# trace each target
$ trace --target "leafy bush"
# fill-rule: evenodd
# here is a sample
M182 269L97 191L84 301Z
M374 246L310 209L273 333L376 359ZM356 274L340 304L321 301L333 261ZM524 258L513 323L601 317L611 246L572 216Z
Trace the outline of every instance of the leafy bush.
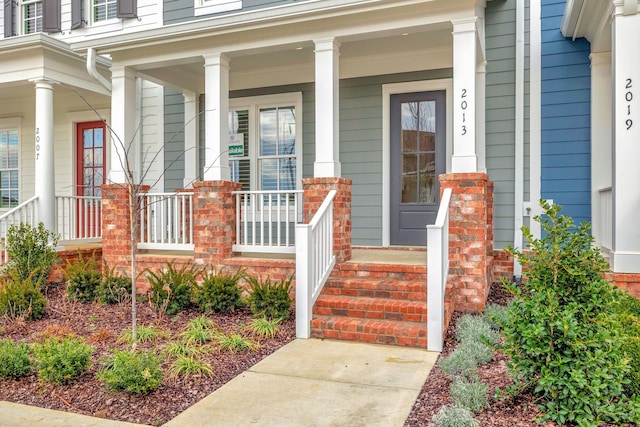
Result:
M629 365L630 369L627 378L630 382L624 385L625 393L630 396L634 395L640 397L640 300L621 290L616 289L618 300L618 306L616 309L616 315L612 319L612 324L609 328L617 328L621 331L622 351L629 360Z
M13 272L21 282L30 280L35 284L46 285L49 274L59 259L58 255L55 249L60 236L45 229L43 223L39 223L37 227L33 227L25 222L18 225L11 225L8 230L5 245L5 249L9 257L9 261L3 269L3 273Z
M238 282L244 275L244 270L240 269L234 274L225 273L221 271L214 271L203 276L202 283L198 286L194 287L194 302L198 305L199 309L205 312L225 312L234 311L241 303L241 291Z
M99 270L96 259L92 256L85 260L80 253L77 258L67 264L66 274L67 280L67 296L71 301L90 302L95 301L97 294L97 290L102 280L102 276Z
M116 304L128 301L131 297L132 287L132 283L131 279L115 271L115 268L110 268L106 265L104 265L104 275L96 291L97 300L102 304Z
M471 380L461 376L455 376L449 390L452 401L456 406L464 407L468 409L473 413L477 412L489 406L487 396L487 386L475 378Z
M504 306L496 304L486 304L484 312L484 318L489 324L491 328L497 331L501 330L503 326L507 323L508 319L509 311L508 306Z
M186 376L201 376L212 377L214 374L213 369L209 363L200 360L193 357L182 355L178 355L171 365L169 370L171 377Z
M269 277L264 281L258 278L250 277L248 279L251 288L251 292L248 301L249 305L254 316L259 317L265 317L269 319L289 319L292 300L289 295L291 287L292 276L288 278L272 282Z
M536 395L545 419L562 424L578 424L584 426L595 426L603 422L640 422L640 402L629 400L624 394L624 387L628 382L629 365L622 348L620 327L611 327L616 308L618 295L611 284L602 279L601 273L608 267L597 249L592 246L592 238L586 224L576 228L570 218L559 215L560 207L541 201L546 216L534 218L541 223L544 237L536 240L525 226L523 232L531 248L531 253L523 253L513 249L508 249L523 266L527 278L521 286L511 284L509 288L515 297L509 308L508 320L503 329L505 341L504 351L510 358L509 368L514 380L514 388L507 389L514 394L526 389Z
M0 378L5 379L17 379L30 373L32 368L29 356L30 349L23 341L16 345L12 340L6 339L2 339L0 342Z
M187 308L190 304L192 289L196 283L196 279L199 274L199 270L194 264L188 263L177 269L172 262L167 262L166 269L155 273L148 270L147 277L150 285L149 294L149 301L152 306L158 313L175 314Z
M441 408L437 414L433 418L436 427L478 427L479 425L478 421L474 419L470 411L466 408L455 406Z
M38 367L38 378L44 381L56 384L62 384L78 376L88 369L94 349L80 338L71 336L64 338L50 338L44 341L42 344L38 343L33 344L34 357Z
M115 390L122 390L136 394L145 394L156 390L162 383L161 357L151 352L121 351L115 350L113 355L105 361L102 368L98 374L98 378L102 381L109 387Z
M8 318L14 320L18 318L24 318L27 320L35 320L40 318L44 315L46 304L46 299L42 293L39 282L34 282L32 276L22 280L20 276L15 270L10 270L8 276L0 276L0 315Z

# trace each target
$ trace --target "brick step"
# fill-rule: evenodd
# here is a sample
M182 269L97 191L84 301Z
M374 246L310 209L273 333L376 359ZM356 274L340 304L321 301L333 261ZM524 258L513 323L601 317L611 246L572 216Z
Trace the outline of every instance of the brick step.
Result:
M335 295L321 295L315 303L313 311L314 315L370 319L379 319L410 322L419 322L426 323L427 319L427 310L426 301L417 301L377 298L354 297Z
M427 285L426 281L411 281L391 279L343 277L332 277L326 283L323 290L323 294L330 295L336 295L366 297L385 298L419 301L426 301L427 291Z
M311 337L317 338L335 339L364 342L426 348L427 342L427 334L426 323L401 322L395 321L362 319L342 317L321 317L313 317L311 324Z
M334 277L358 277L387 278L405 280L427 281L427 269L426 265L407 265L385 264L355 263L347 262L336 265L332 275Z

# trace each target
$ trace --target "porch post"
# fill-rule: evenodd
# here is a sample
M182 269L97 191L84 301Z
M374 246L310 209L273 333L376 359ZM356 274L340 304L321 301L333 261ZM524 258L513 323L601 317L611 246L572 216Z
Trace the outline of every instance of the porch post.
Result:
M637 214L640 209L640 169L637 162L640 157L640 85L640 56L628 53L640 37L640 16L637 2L627 0L623 2L616 2L612 26L613 93L613 128L615 145L613 149L613 216L614 220L612 270L617 273L640 273L640 233L638 229Z
M34 80L36 93L35 130L35 194L38 198L38 220L43 223L44 227L51 232L55 232L56 228L54 152L53 127L54 118L53 111L53 88L51 83L44 79Z
M340 43L333 38L315 40L315 106L316 110L315 143L316 158L314 165L314 174L315 178L326 177L341 177L341 166L339 160L339 51Z
M130 169L136 164L132 157L133 153L129 148L133 141L136 130L136 85L134 72L127 67L117 66L112 68L111 123L112 132L110 132L111 149L108 179L108 183L128 183L127 172L134 172Z
M204 55L205 77L205 154L204 181L229 181L230 177L228 154L228 141L229 137L228 122L229 100L229 60L224 54L220 53Z
M187 91L183 93L184 99L184 111L185 123L184 136L185 140L184 169L184 177L183 186L186 188L192 185L196 180L198 176L198 146L197 146L199 123L197 99L197 93Z
M476 21L479 18L475 17L453 20L453 144L452 173L476 172L478 167L476 152L476 99L477 95L476 89L477 49Z
M486 173L486 116L485 112L486 100L486 62L483 61L480 65L477 66L476 81L477 98L476 102L477 106L476 111L476 151L478 163L478 172Z

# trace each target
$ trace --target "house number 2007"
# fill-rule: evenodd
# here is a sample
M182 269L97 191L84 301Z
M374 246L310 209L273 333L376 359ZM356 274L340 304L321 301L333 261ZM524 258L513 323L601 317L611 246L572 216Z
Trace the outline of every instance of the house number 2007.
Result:
M627 77L625 88L627 90L625 94L625 100L627 103L627 118L625 121L626 130L630 130L633 125L631 110L631 101L633 100L632 83L632 79Z
M462 89L460 107L462 110L462 120L461 131L461 135L466 135L467 131L466 124L465 126L466 120L466 111L468 107L468 103L465 99L467 96L467 89Z
M35 138L36 146L35 145L36 153L36 160L38 160L40 152L40 136L39 127L36 127L36 134Z

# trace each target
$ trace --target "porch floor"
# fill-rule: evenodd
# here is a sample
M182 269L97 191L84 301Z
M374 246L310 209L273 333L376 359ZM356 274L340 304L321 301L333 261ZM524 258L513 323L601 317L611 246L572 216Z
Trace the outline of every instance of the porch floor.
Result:
M422 265L426 266L427 260L427 254L426 250L415 250L380 248L352 248L352 259L347 263L378 264L413 265Z

